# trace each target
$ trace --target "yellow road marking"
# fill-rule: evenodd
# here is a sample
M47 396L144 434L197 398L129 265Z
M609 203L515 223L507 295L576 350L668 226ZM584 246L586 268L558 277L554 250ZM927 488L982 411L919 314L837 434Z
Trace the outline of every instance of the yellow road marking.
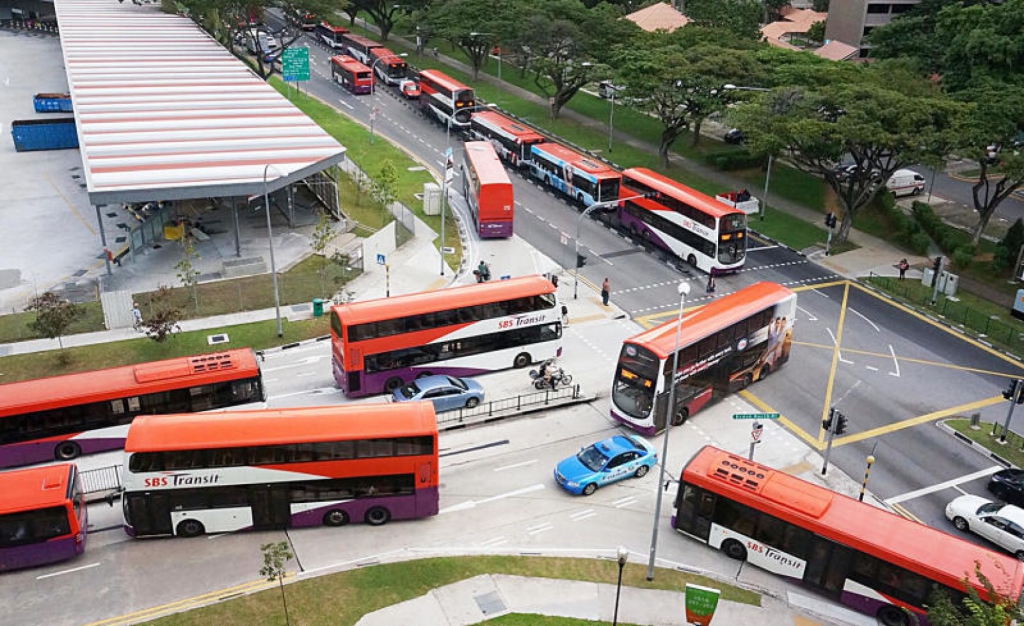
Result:
M900 504L892 504L891 507L896 513L904 517L909 519L923 524L924 522L918 518L908 510Z
M1020 374L1009 374L990 370L958 365L949 363L909 357L902 357L898 356L894 358L899 362L919 364L967 372L983 374L1007 378L1018 378ZM843 353L874 357L889 361L893 361L893 355L888 353L879 353L871 351L847 348L843 348ZM794 345L825 350L832 350L833 346L819 343L794 341ZM1020 363L1011 362L1020 367Z
M836 329L835 344L833 349L832 360L827 383L825 396L822 408L821 418L819 420L819 428L817 439L820 445L824 444L824 421L827 417L831 401L836 372L838 367L842 337L845 321L849 292L849 281L844 285L842 301L840 308L840 314Z
M964 413L1006 401L1001 395L971 402L900 421L885 426L834 439L834 446L839 446L857 442L862 440L930 422L958 413Z
M813 448L819 450L823 447L821 443L782 414L776 421L780 423L787 429L802 439ZM778 411L773 410L769 405L754 395L748 390L743 390L737 393L748 402L763 412L770 413L777 413Z

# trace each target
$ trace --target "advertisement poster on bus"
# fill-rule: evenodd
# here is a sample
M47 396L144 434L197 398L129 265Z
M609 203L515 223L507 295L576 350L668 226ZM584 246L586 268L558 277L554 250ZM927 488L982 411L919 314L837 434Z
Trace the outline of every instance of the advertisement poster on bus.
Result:
M709 626L715 613L720 595L720 590L688 583L685 586L685 611L687 624L698 626Z

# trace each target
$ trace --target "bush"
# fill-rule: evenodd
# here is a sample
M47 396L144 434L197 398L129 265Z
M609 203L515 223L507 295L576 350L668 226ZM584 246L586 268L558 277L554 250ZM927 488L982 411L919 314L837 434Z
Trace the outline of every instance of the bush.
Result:
M918 230L910 238L908 245L913 252L918 255L925 255L931 242L930 237L925 233Z
M1001 273L1005 272L1009 267L1011 263L1010 252L1008 248L1004 245L1000 244L995 249L991 265L996 272Z
M973 246L962 246L954 250L952 257L952 262L955 267L960 270L967 269L971 264L973 260L974 254Z
M970 245L970 235L947 225L936 215L929 205L916 200L912 205L914 217L923 229L936 243L945 254L949 255L951 251L955 251L962 247Z
M1006 248L1009 254L1017 254L1024 242L1024 223L1020 217L1011 225L1004 238L1000 243Z
M706 156L706 160L709 164L713 164L718 169L727 171L741 169L747 169L760 166L764 159L760 156L754 155L744 151L737 151L733 152L724 152L713 153Z

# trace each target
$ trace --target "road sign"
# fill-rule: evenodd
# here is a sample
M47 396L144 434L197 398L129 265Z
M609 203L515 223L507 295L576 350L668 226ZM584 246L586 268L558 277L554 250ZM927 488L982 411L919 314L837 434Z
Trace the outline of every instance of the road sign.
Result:
M378 265L386 265L386 258L385 254L380 254L379 252L376 256L376 261Z
M310 81L309 60L309 49L305 47L291 47L284 50L281 55L282 70L280 71L285 82Z
M779 413L742 413L738 414L733 414L733 420L745 420L768 419L779 419L780 415Z
M759 443L763 432L763 425L756 421L752 426L751 436L754 443Z
M455 252L455 248L453 247L442 247L440 251L444 254L454 254Z

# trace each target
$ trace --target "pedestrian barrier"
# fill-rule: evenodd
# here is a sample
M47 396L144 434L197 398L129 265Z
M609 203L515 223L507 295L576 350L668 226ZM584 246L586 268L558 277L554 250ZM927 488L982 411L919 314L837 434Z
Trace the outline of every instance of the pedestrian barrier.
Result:
M123 466L119 464L80 472L83 491L87 502L101 501L105 499L110 502L124 489L121 479Z
M478 423L483 423L555 406L562 406L573 403L590 401L594 398L582 395L579 383L555 390L549 389L508 397L483 403L472 408L460 408L440 413L436 416L440 430L448 430Z

